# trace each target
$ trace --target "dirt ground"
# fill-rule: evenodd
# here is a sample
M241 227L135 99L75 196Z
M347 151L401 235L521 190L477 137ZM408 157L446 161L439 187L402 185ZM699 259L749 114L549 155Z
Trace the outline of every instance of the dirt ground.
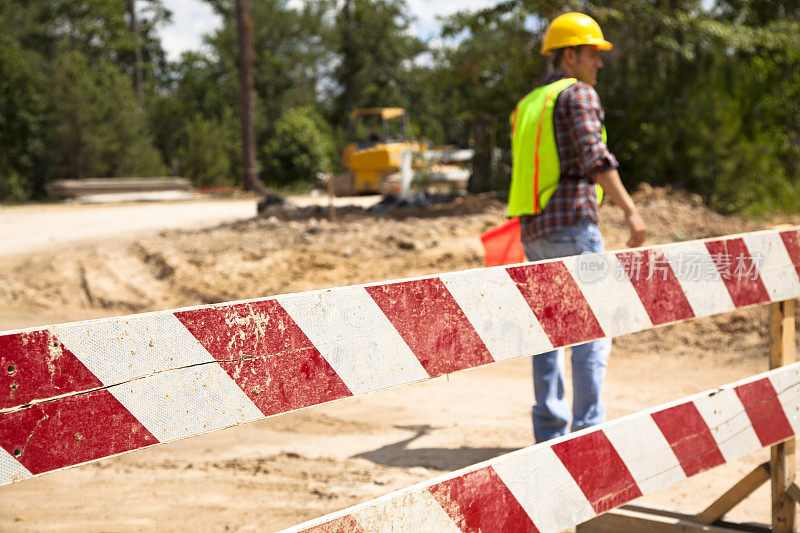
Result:
M207 530L246 531L278 530L532 443L530 413L532 395L529 358L522 358L361 397L351 398L196 438L144 450L0 488L0 530L69 531ZM339 208L337 224L326 220L326 209L311 207L276 209L266 215L198 230L172 229L156 234L121 235L101 242L73 243L27 254L0 254L0 330L262 296L472 268L483 264L479 234L504 219L504 205L494 199L469 197L425 210L407 210L377 218L358 208ZM756 308L616 338L604 394L611 419L767 370L767 309ZM721 216L705 207L699 197L676 191L646 188L634 195L649 229L652 244L758 230L773 223ZM696 513L769 455L766 451L708 472L638 501ZM768 522L770 513L768 485L763 487L729 514L732 519ZM602 210L602 226L608 249L622 248L628 234L620 211L611 205ZM798 223L796 217L779 221Z

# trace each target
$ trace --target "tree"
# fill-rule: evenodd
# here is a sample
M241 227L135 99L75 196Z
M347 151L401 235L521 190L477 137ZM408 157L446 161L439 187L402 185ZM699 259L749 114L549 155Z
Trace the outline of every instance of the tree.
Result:
M257 52L253 54L252 79L254 94L254 139L257 146L264 146L274 134L276 122L286 110L303 105L318 105L318 92L324 73L331 61L328 31L325 18L330 2L308 2L298 9L291 8L286 0L253 3L251 14L253 46ZM228 0L217 0L211 3L223 19L223 25L208 41L219 59L216 66L222 86L229 87L230 78L223 79L223 73L237 72L238 66L240 28L247 28L236 24L236 5Z
M238 122L232 113L225 113L220 119L207 119L198 113L186 124L181 133L183 139L177 154L177 167L181 175L190 178L194 185L202 187L234 185L237 181L236 164L241 158L241 148Z
M46 79L42 69L41 56L23 48L3 30L0 24L0 147L0 201L24 201L34 192L43 192L43 182L25 177L42 176L42 167L46 153L42 138L46 128L45 122L49 105L45 96Z
M258 179L258 172L256 164L255 143L255 107L253 99L253 82L252 65L254 53L253 44L253 30L249 7L249 0L236 0L236 14L238 42L238 62L240 97L240 116L242 135L242 153L243 181L245 190L255 191L263 194L267 191Z
M125 4L108 0L92 0L36 2L6 0L0 4L0 139L0 182L9 175L17 185L5 188L4 198L12 187L17 195L43 196L45 182L59 175L113 175L131 172L160 173L163 168L158 153L152 149L144 115L128 110L131 83L119 74L133 74L135 42L127 24ZM158 0L140 0L146 14L140 25L144 74L154 70L152 62L164 57L153 27L169 15ZM68 135L79 130L89 136L79 155L68 152L77 145ZM76 78L76 84L90 92L82 95L64 76ZM106 131L119 124L119 131ZM75 65L67 64L74 58L79 58ZM73 117L80 122L68 124Z
M507 190L509 179L508 173L501 170L495 148L510 150L508 119L517 101L534 87L540 79L541 67L537 37L526 26L530 14L522 3L506 2L492 8L472 13L459 13L447 19L443 29L443 36L448 39L459 39L458 46L443 46L436 51L437 69L432 86L436 94L451 95L439 111L439 118L444 124L461 126L466 125L472 131L476 152L469 187L470 191ZM458 136L452 130L447 132L448 137Z
M768 9L760 2L722 2L707 10L701 1L690 1L649 4L618 0L592 10L616 46L601 76L611 147L620 161L625 178L660 184L676 184L699 192L721 210L758 213L800 204L800 172L791 163L799 154L797 113L786 111L797 108L797 61L800 51L796 36L800 30L798 10ZM757 21L761 25L731 24L733 19ZM788 16L767 23L767 11L777 18L779 12ZM757 16L751 9L758 6Z
M180 172L184 165L178 158L178 152L185 147L187 141L186 130L187 124L200 118L213 123L228 123L230 116L238 124L238 88L236 71L229 72L217 61L199 52L185 52L180 61L171 66L173 80L171 83L165 83L161 90L153 93L150 97L147 111L150 128L154 135L156 145L161 152L167 164L175 172ZM241 147L241 128L237 126L238 138L237 160L232 161L228 172L241 177L240 151Z
M458 45L439 50L438 94L448 94L444 116L466 116L479 110L486 116L496 113L495 125L474 133L489 139L488 146L507 144L507 129L502 119L531 85L541 80L542 66L537 69L538 49L547 21L563 11L585 11L596 19L616 48L604 56L605 66L597 86L605 107L610 147L620 161L622 178L630 185L640 181L679 185L701 193L718 209L753 213L800 208L800 115L798 95L800 8L796 2L767 2L760 0L728 0L707 5L699 0L583 2L526 0L510 0L485 11L459 14L446 22L444 36L457 37ZM488 165L484 150L477 146L476 172ZM482 185L498 187L501 181Z
M330 126L319 113L309 106L302 106L287 111L276 123L275 134L262 149L262 159L265 168L264 172L276 185L285 186L295 183L313 183L317 173L332 171L335 152Z
M425 45L409 32L411 20L405 0L347 0L337 17L338 50L341 60L339 66L333 74L340 91L335 100L334 121L337 125L345 124L353 107L407 106L411 101L408 96L413 92L408 74L414 70L414 63L426 49Z
M139 28L137 15L136 11L135 0L127 0L127 7L130 23L131 31L134 41L134 53L135 57L134 72L134 86L140 107L144 108L144 95L141 48L139 36Z
M90 178L120 176L163 176L164 168L160 155L153 145L147 130L145 114L138 105L129 77L113 64L103 62L94 67L90 66L88 59L77 51L64 51L57 56L53 64L51 99L59 104L54 109L46 138L52 178Z
M343 145L347 120L353 107L398 105L407 108L412 137L461 143L470 138L476 150L471 190L507 190L507 156L509 140L508 117L519 99L542 80L546 67L538 52L547 22L561 12L580 9L596 18L616 48L607 54L597 89L604 103L610 148L620 162L622 175L629 186L641 181L682 186L702 194L719 209L751 213L800 209L800 6L793 0L655 0L651 1L503 0L488 9L459 13L447 19L436 46L410 34L411 18L405 0L278 0L252 3L249 27L242 0L206 0L223 18L222 28L205 38L212 53L187 53L176 63L167 62L155 28L171 16L161 0L60 0L42 1L4 0L0 7L0 197L5 201L43 194L46 181L58 177L164 173L162 157L173 171L188 174L198 183L223 183L247 170L252 175L256 157L269 183L305 179L337 158L329 149L331 136ZM230 144L232 125L244 119L242 130L255 146L247 156ZM148 104L145 113L137 102L137 90ZM238 107L250 86L252 98ZM253 69L239 76L239 65Z

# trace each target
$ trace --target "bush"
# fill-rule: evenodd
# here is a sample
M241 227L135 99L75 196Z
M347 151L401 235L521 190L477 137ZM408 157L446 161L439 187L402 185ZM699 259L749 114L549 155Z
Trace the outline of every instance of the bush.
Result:
M317 172L327 172L332 170L335 154L335 150L332 130L324 118L311 107L305 106L293 108L282 115L275 125L273 137L263 146L260 155L262 170L262 180L276 186L284 186L300 182L312 183Z
M12 171L7 175L0 174L0 202L5 203L18 203L23 202L29 199L31 195L31 184L16 172Z
M202 187L232 185L237 182L236 168L240 152L237 124L236 118L229 113L225 113L221 119L207 119L198 114L193 117L185 127L185 140L178 150L178 167L182 176L190 178L195 185Z
M146 116L139 106L129 77L116 65L106 61L92 66L86 57L74 50L59 53L54 62L51 95L55 110L48 137L50 156L53 165L55 178L88 178L130 176L163 176L166 169L147 129Z
M46 129L46 119L48 111L48 100L45 96L47 79L43 71L43 61L39 55L20 46L12 37L0 30L0 202L20 202L28 199L35 193L43 194L45 173L43 168L48 153L42 140Z

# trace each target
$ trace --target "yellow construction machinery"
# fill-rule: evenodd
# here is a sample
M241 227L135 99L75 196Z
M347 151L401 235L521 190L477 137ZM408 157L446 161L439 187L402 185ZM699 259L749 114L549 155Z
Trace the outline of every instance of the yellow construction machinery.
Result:
M472 150L434 149L427 143L408 139L405 109L394 107L356 109L351 115L350 134L353 141L347 145L343 152L343 165L349 171L335 178L334 189L337 196L357 194L401 194L410 192L411 182L445 183L452 188L465 189L470 172L457 164L472 158Z

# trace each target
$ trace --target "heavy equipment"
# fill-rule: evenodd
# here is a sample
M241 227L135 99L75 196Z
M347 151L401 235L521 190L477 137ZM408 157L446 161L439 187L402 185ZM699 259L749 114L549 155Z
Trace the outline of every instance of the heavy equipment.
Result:
M465 190L470 173L469 169L464 168L464 162L471 160L474 152L468 149L459 149L452 147L433 147L430 143L408 139L406 113L403 108L393 107L358 108L351 114L350 133L352 140L343 151L342 160L347 172L336 177L334 181L334 190L337 196L357 194L409 194L413 182L426 187L447 188L454 191Z

